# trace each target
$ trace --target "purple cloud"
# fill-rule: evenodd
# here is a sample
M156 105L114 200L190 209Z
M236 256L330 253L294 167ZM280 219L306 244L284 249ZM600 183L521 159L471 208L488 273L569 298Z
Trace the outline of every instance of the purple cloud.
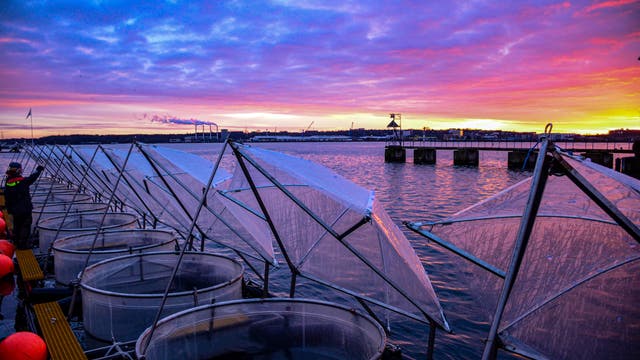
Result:
M637 60L639 7L637 1L519 1L515 2L331 1L181 1L31 2L9 0L2 4L0 24L0 100L20 98L19 105L42 97L74 101L78 99L122 103L143 102L147 104L205 104L216 108L236 106L290 110L306 109L347 112L410 111L419 114L450 114L466 96L468 112L479 111L485 100L498 101L504 96L511 100L516 90L521 98L540 96L552 99L563 95L571 85L597 87L597 80L611 75L621 84L638 78ZM624 85L614 96L639 94L638 85ZM485 111L485 116L499 117L504 114ZM406 110L397 104L411 104Z

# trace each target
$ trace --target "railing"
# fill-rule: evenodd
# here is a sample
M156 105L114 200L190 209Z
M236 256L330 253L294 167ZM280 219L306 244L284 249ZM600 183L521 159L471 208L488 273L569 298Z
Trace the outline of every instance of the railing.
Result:
M516 150L528 150L536 145L536 141L497 141L475 140L453 140L449 141L431 140L403 140L403 148L412 148L423 147L441 149L476 148L476 149L501 151ZM576 141L554 141L554 144L565 150L572 151L594 151L605 150L616 153L632 153L633 142L598 142Z

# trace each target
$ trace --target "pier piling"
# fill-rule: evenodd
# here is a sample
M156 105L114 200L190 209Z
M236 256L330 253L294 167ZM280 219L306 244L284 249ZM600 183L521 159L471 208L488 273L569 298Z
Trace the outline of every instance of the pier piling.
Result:
M636 140L633 144L632 149L634 156L630 157L625 157L616 159L615 170L640 180L640 140Z
M613 153L606 151L590 151L580 154L586 158L590 158L593 162L598 164L609 168L613 168Z
M615 164L615 170L640 180L640 157L624 157L616 159Z
M385 147L385 162L405 162L406 160L406 149L401 146L391 145Z
M479 150L475 149L465 148L461 148L454 151L453 156L453 165L479 166Z
M528 150L516 150L508 152L508 169L513 170L527 170L532 171L535 167L537 155L538 151L532 151L527 160ZM527 162L525 166L525 161Z
M385 162L396 163L406 162L406 151L410 148L413 152L413 164L436 164L437 158L437 151L448 150L453 150L453 166L479 166L479 151L493 151L508 152L507 167L512 170L532 170L536 163L537 150L530 150L536 148L536 144L528 142L446 141L428 141L404 143L399 141L387 142L385 149ZM583 144L579 147L572 143L557 144L562 150L574 154L578 154L591 159L591 161L610 168L614 167L614 156L633 153L636 157L617 158L615 164L615 170L625 173L636 178L640 178L640 139L632 143L616 143L612 145L608 143L595 143Z
M432 148L416 148L414 151L414 164L436 164L436 149Z

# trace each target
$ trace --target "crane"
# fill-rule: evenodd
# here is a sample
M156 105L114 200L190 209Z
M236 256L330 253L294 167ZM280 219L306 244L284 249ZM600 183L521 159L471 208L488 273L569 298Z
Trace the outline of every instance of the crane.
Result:
M302 131L303 134L309 130L314 123L314 121L312 121L307 127L307 128Z

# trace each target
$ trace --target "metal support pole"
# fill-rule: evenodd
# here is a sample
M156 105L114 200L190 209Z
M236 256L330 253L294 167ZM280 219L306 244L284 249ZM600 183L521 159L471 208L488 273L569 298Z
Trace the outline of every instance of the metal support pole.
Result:
M188 218L194 223L196 228L202 233L202 231L197 224L197 218L193 217L174 190L167 181L158 167L156 163L152 158L142 147L138 142L136 145L145 158L162 182L163 184L172 196ZM185 243L185 247L190 247L188 248L193 249L193 240L194 236L189 236L187 242ZM205 196L203 196L201 200L205 200ZM208 187L206 190L208 194Z
M289 296L290 298L294 298L295 296L295 290L296 286L297 274L294 272L292 272L290 284L290 289Z
M557 150L553 150L552 154L559 164L563 167L568 178L577 186L606 213L633 238L640 243L640 229L629 219L610 201L592 185L562 157Z
M161 303L157 312L148 337L148 341L142 345L142 355L144 356L151 340L153 336L159 320L163 311L172 284L176 276L182 260L188 246L184 246L181 250L176 264L173 270L164 292ZM208 192L212 185L217 168L216 166L212 172L208 180L205 192L201 198L192 221L190 226L189 233L191 237L196 226L197 219L204 205Z
M36 228L39 223L42 216L43 211L44 212L47 205L49 199L53 190L53 184L51 184L51 185L48 192L44 202L38 214L38 217L34 223L33 227ZM62 161L57 164L57 168L55 172L56 173L58 173L62 164ZM50 155L53 154L51 150ZM36 184L36 188L37 190L37 186Z
M487 360L495 358L496 354L496 338L500 322L525 254L528 241L532 230L543 193L549 171L549 162L546 157L549 140L545 137L542 141L533 175L532 184L527 203L519 229L510 263L492 322L488 338L483 353L482 359ZM546 126L550 130L550 124Z
M427 352L427 360L432 360L433 358L434 351L435 345L435 339L437 328L437 327L435 323L431 321L430 324L428 343Z
M106 193L112 194L111 188L113 187L113 184L107 182L110 180L103 169L101 174L95 170L92 165L89 164L79 151L72 147L71 148L72 152L75 153L78 158L86 167L86 171L90 171L91 175L87 178L87 182L93 190L96 195L96 199L102 200L103 192ZM76 168L85 171L82 166L74 161L70 161L70 164ZM115 202L122 201L116 194L114 202L113 211L116 211ZM71 173L73 174L78 170L70 169ZM108 207L112 206L108 203Z
M58 239L57 238L63 226L66 219L70 212L72 206L68 206L65 211L65 213L62 221L55 234L54 239ZM80 191L80 187L78 186L74 192L70 203L72 204L74 203L76 198ZM83 182L87 175L88 171L88 170L89 169L85 170L80 181L80 185ZM93 154L89 164L91 164L93 161L98 150L97 147ZM60 161L61 165L64 161L64 159L61 159Z
M255 245L248 241L226 220L222 216L208 206L206 205L204 206L209 212L212 215L229 229L235 235L244 242L255 251L260 254L260 250L256 249ZM195 193L193 190L188 187L178 179L164 167L154 159L149 153L145 154L160 167L160 170L162 170L172 179L188 193L195 199L200 199L200 195ZM225 143L219 157L218 161L216 162L215 169L217 169L228 144L225 141ZM271 261L273 259L267 259L263 257L263 260L267 261ZM218 192L221 196L225 196L222 193ZM144 155L144 149L140 149ZM228 247L230 246L220 243L224 246ZM189 213L186 215L190 217ZM180 201L178 198L176 201ZM255 273L260 276L257 272Z
M232 144L232 147L243 167L244 165L240 158L245 159L255 168L299 207L303 211L337 240L350 252L366 265L409 302L419 310L424 316L430 320L435 321L430 315L423 311L420 305L402 289L391 279L373 264L350 244L330 226L313 212L303 203L298 199L282 184L250 157L238 149L238 145ZM450 331L449 327L442 313L443 322L442 327L445 331ZM282 244L279 243L283 253L286 253ZM266 217L269 214L265 213ZM263 209L263 212L267 211ZM298 274L299 272L296 268Z
M269 285L269 279L270 265L269 263L265 261L264 265L265 265L264 273L263 286L263 293L262 297L266 299L269 295L269 289L268 291Z
M88 265L90 258L93 253L94 248L97 241L102 230L103 225L109 210L108 205L106 209L105 209L100 222L97 227L96 232L84 264L83 269L85 269ZM124 175L124 170L131 154L133 147L133 143L129 148L127 155L124 161L123 167L119 174L115 184L113 188L109 199L107 204L110 204L115 196L116 192L121 180ZM104 149L99 145L96 150L96 154L99 148L104 152ZM83 271L80 278L82 279Z
M273 235L281 250L283 256L292 274L296 274L299 272L291 260L279 234L264 203L256 185L253 180L244 161L244 157L234 143L228 142L230 145L236 157L245 177L247 180L259 206Z
M132 191L137 198L146 210L152 217L154 221L157 221L157 217L149 207L143 198L139 194L129 180L128 177L123 175L123 178L126 184ZM106 152L103 152L107 158L118 172L122 172L124 175L125 171L124 165L121 170L118 165L111 155ZM143 222L146 226L146 213L143 213Z

